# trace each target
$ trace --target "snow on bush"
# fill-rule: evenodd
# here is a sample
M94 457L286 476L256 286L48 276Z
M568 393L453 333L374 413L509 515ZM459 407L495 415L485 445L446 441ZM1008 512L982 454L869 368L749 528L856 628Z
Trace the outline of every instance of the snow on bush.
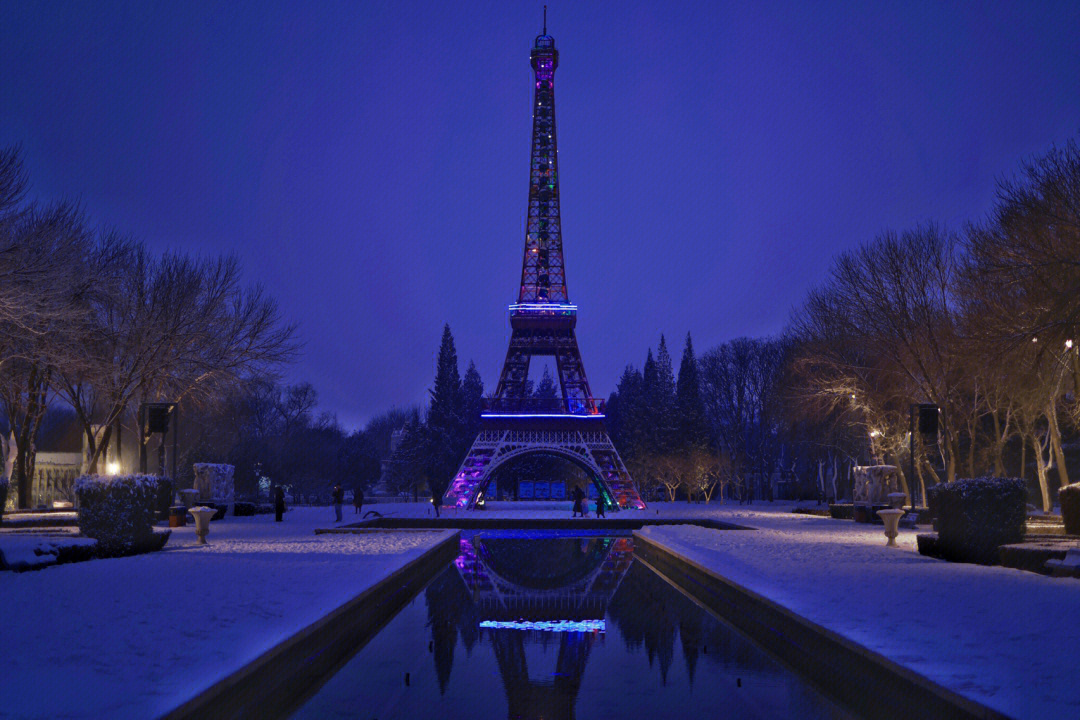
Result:
M1066 533L1072 535L1080 535L1080 483L1074 483L1060 488L1059 493L1059 500Z
M1022 542L1024 537L1028 494L1025 481L1017 478L983 477L959 480L932 488L928 493L932 514L937 518L938 540L937 549L941 556L952 561L994 564L998 562L997 546Z
M79 503L78 519L80 531L85 536L98 540L98 547L100 555L120 555L138 551L153 542L153 526L156 514L159 488L165 479L148 475L122 475L112 476L90 475L76 479L75 490Z

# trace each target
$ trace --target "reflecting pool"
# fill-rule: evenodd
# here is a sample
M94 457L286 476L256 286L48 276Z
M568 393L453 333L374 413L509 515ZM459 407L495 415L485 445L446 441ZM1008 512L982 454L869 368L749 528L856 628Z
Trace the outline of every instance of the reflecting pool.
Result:
M293 716L299 718L349 718L387 720L394 718L651 718L688 717L767 718L849 718L847 714L736 631L706 612L633 555L632 537L590 533L486 532L462 535L460 556L331 678Z

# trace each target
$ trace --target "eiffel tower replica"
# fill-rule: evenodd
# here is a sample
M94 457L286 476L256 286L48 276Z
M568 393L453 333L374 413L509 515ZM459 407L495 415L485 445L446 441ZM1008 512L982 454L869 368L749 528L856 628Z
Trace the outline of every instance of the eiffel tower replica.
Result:
M609 509L645 508L643 502L604 425L604 400L592 397L575 336L577 306L569 302L565 276L561 228L554 95L554 74L559 56L553 38L546 33L546 8L544 30L536 39L529 58L535 75L532 143L526 240L518 301L509 307L512 337L494 397L484 400L479 433L442 500L444 507L472 508L482 499L493 472L498 466L527 454L552 454L574 463L591 475L600 498ZM562 396L553 400L533 398L528 393L529 362L536 356L554 356Z

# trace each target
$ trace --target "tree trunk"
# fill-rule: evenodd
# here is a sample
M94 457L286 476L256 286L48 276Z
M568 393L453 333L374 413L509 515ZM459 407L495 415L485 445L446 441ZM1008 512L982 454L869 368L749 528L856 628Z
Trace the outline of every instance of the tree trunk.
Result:
M12 431L7 438L0 438L0 442L3 446L2 451L3 451L4 463L3 471L0 476L9 479L12 477L14 464L17 453L17 444L14 431Z
M1003 456L1004 446L1003 435L999 418L997 412L991 413L993 424L994 437L993 448L993 459L994 473L996 477L1004 477L1004 471Z
M1030 437L1033 451L1035 455L1037 477L1041 493L1043 510L1045 512L1049 512L1052 507L1049 491L1047 477L1047 462L1043 455L1045 449L1040 441L1038 440L1037 433L1033 432Z
M1019 470L1018 477L1026 481L1026 461L1027 443L1023 436L1021 439L1021 450Z
M1069 484L1068 475L1061 443L1061 436L1057 416L1056 402L1051 402L1047 410L1048 426L1052 450L1057 467L1060 484L1063 487Z

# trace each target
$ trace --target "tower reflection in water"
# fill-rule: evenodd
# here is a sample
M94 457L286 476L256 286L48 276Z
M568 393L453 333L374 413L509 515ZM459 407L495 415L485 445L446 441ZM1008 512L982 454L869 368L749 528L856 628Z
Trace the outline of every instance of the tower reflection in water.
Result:
M455 563L457 573L445 573L425 590L440 689L445 692L452 668L454 647L459 633L468 653L481 638L492 645L506 694L510 718L547 717L571 717L592 645L603 641L607 611L611 601L634 559L631 537L546 537L478 536L461 540L461 552ZM527 658L529 645L538 645L546 651L552 643L559 643L554 670L548 676L530 676Z
M596 535L512 532L479 534L461 540L460 556L295 712L296 718L468 718L659 718L679 715L711 717L718 711L735 718L844 718L849 716L734 630L710 615L633 556L633 538Z

